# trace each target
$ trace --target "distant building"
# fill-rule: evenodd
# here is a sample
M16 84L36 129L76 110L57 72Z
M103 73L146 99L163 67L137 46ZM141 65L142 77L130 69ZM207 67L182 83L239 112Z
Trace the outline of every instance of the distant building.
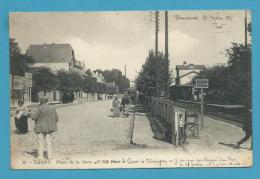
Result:
M98 83L106 84L106 83L105 79L101 73L95 72L92 71L91 73L93 78L97 78L96 79Z
M196 100L198 98L194 93L194 91L193 78L199 74L202 70L206 68L204 65L200 65L188 64L184 63L183 65L176 65L176 75L175 82L174 84L170 86L170 98L173 100L193 100L196 96Z
M175 85L192 85L192 80L194 77L194 76L198 75L200 71L201 71L206 68L205 67L204 65L185 64L181 65L176 65L176 72Z
M62 70L76 72L80 74L80 75L84 75L85 67L84 63L80 62L75 59L74 51L71 45L67 43L63 44L57 44L54 43L50 44L42 44L30 45L26 52L26 55L31 57L34 61L34 63L30 65L31 69L45 67L50 68L53 73L57 73L57 71ZM49 101L52 102L59 102L62 94L58 91L52 91L48 92L44 91L40 91L37 96L40 97L44 96L48 97ZM75 94L76 98L80 97L81 99L82 95L82 92L79 92Z

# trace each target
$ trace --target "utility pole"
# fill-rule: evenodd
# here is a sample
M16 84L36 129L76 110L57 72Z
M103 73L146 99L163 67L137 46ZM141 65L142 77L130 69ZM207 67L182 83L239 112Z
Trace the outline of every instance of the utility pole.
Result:
M154 22L155 24L155 59L153 63L153 64L155 68L155 87L153 87L151 88L155 89L155 95L156 97L160 97L160 86L159 82L160 78L159 70L159 66L160 62L159 64L158 53L158 40L159 24L159 11L155 11L155 13L151 12L150 13L150 21ZM155 19L154 21L152 20ZM153 91L154 94L154 89Z
M156 97L160 97L159 82L159 67L158 69L159 65L158 52L158 40L159 24L159 13L157 10L155 13L155 60L156 76L155 74L156 78Z
M165 11L165 55L164 59L165 63L164 63L165 79L165 97L169 98L169 61L168 46L168 11Z
M244 21L245 35L245 47L247 48L248 45L247 40L247 29L248 31L247 25L248 27L247 22L247 10L245 10L245 17Z

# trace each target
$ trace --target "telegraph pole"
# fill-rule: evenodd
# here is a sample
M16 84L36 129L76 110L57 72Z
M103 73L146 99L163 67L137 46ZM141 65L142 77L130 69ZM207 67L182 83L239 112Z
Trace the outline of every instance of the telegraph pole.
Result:
M165 97L169 97L169 61L168 46L168 11L165 11L165 58L164 56L165 60L164 58L165 64L164 62L165 67L164 65L165 77Z
M159 67L158 51L158 40L159 24L159 13L157 10L155 13L155 59L156 75L156 97L160 97L159 82L159 70L158 65Z

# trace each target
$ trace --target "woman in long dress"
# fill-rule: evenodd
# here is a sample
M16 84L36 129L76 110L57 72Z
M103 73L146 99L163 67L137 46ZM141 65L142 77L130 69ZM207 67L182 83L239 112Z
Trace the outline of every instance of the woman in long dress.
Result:
M115 117L119 117L120 115L120 102L117 96L116 96L114 100L113 101L113 116Z

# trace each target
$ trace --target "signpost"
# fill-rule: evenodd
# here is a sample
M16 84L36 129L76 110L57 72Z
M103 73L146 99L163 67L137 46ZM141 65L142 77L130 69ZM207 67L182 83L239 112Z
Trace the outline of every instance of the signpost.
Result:
M203 89L207 89L209 85L208 80L209 79L196 79L196 81L195 88L196 88L200 89L201 93L201 130L203 130L204 126L204 102L203 98L204 94L203 93Z
M25 73L25 86L32 87L32 74L30 73Z
M32 87L32 74L30 73L26 73L25 71L25 88L29 89L27 90L29 97L29 101L31 101L31 95L32 89L31 91Z

